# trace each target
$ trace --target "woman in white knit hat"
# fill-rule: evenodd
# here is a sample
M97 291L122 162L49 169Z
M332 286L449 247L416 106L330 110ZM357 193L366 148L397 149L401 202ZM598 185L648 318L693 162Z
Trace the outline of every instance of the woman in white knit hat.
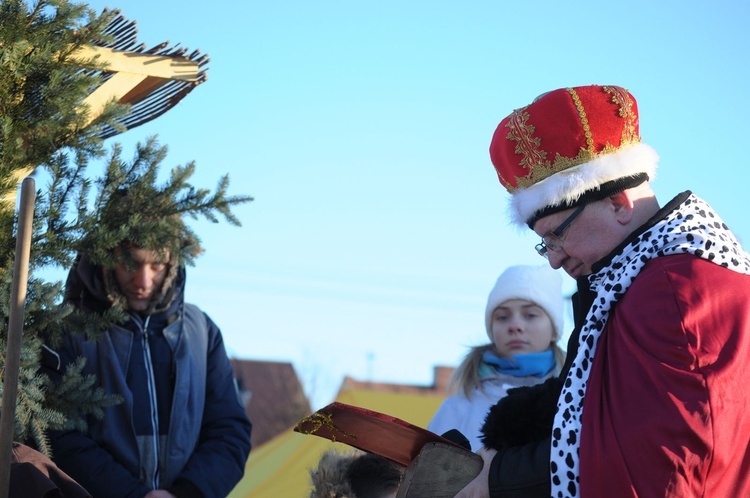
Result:
M456 428L470 441L472 451L478 451L482 446L480 431L490 408L507 394L509 388L536 385L559 373L566 356L557 344L562 332L563 314L562 278L547 265L539 266L511 266L502 273L489 294L485 314L485 324L490 343L472 347L452 376L449 389L454 393L445 400L427 427L439 435Z

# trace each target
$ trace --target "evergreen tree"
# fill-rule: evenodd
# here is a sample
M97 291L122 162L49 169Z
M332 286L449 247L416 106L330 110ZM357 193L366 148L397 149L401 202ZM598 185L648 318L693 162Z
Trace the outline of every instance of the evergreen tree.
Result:
M111 103L99 117L88 125L82 100L101 83L101 66L92 61L72 61L71 54L82 45L106 43L106 27L116 12L95 13L83 5L72 4L66 0L38 0L32 7L22 0L0 0L0 331L0 372L4 370L5 351L17 221L12 201L19 180L36 167L45 172L50 184L37 193L17 403L15 440L32 440L40 451L49 453L45 431L67 427L86 428L81 412L100 416L103 407L119 401L94 388L95 379L81 375L82 363L73 364L58 383L53 384L39 371L43 343L56 344L63 333L95 333L121 317L116 308L102 317L75 311L62 304L62 284L37 277L47 267L69 268L78 252L84 252L102 266L114 266L113 249L128 240L146 249L167 249L190 264L199 251L199 239L185 223L186 218L204 217L216 223L220 217L233 224L240 225L230 208L253 199L247 196L229 196L227 176L221 178L214 192L190 184L195 164L173 168L167 179L159 183L159 169L168 149L152 137L138 146L131 161L123 159L122 148L116 143L107 155L99 133L103 126L119 127L117 119L125 115L127 108ZM97 177L90 171L96 163L104 163L104 172ZM119 209L112 209L116 198Z

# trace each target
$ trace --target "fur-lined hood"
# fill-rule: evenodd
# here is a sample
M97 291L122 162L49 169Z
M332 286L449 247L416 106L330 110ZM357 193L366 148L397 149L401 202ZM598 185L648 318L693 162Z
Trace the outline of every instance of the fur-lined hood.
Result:
M120 289L112 269L107 269L95 264L85 255L79 255L76 260L68 275L65 287L65 301L84 311L101 313L112 307L119 307L123 310L127 310L127 299ZM185 271L184 266L171 262L167 274L160 290L153 298L151 303L145 314L150 315L167 311L182 303L185 279Z
M336 451L327 451L320 459L317 469L311 470L310 473L312 489L309 498L357 498L348 481L348 470L352 462L361 455L361 452L340 453Z
M404 467L375 454L356 450L344 454L332 449L322 456L319 462L318 468L310 472L312 488L310 498L380 498L393 497L396 493L404 474Z

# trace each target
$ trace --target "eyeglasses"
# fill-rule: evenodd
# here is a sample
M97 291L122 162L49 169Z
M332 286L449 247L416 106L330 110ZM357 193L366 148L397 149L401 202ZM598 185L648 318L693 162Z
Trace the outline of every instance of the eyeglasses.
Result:
M562 242L561 236L567 228L583 210L586 206L585 204L580 206L568 217L552 232L547 232L542 238L541 243L537 244L535 248L539 255L545 258L548 258L548 251L554 251L558 249Z

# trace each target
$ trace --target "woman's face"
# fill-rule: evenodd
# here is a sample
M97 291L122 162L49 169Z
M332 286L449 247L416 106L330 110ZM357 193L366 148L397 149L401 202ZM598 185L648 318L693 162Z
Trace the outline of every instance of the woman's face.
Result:
M519 299L511 299L502 303L493 311L491 324L493 340L496 349L500 356L505 357L517 354L539 352L549 349L554 339L554 329L551 319L543 309L530 301Z

